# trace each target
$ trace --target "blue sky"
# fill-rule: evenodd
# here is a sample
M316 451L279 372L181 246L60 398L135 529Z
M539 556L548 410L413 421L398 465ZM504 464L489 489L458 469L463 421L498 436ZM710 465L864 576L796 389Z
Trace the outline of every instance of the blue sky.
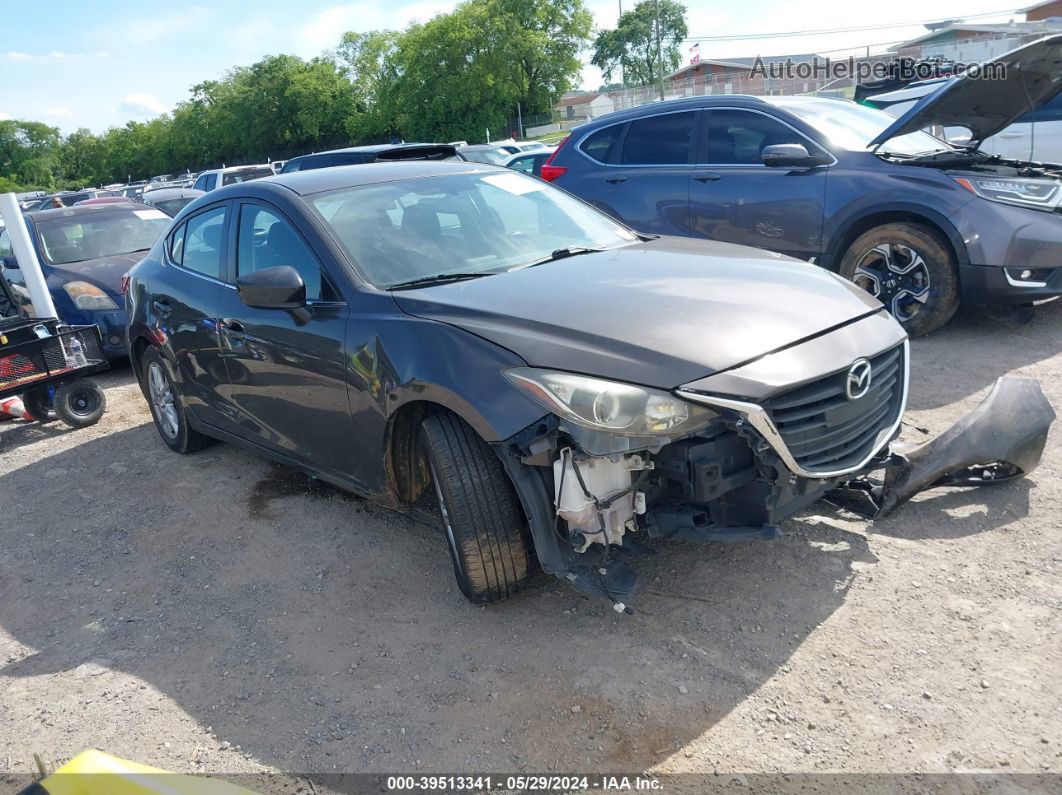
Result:
M3 5L0 47L0 118L36 119L60 127L65 133L84 126L97 132L132 119L144 120L164 111L186 97L192 84L221 76L231 66L249 64L269 53L289 52L308 58L336 45L344 31L400 28L453 8L456 0L366 0L350 3L322 0L227 0L189 5L89 0L12 1ZM894 0L886 5L865 0L820 0L814 7L785 0L749 0L742 4L686 0L690 36L759 35L771 32L903 23L1009 10L1004 0L944 0L933 5L914 0ZM878 30L702 44L702 56L718 58L834 50L903 40L921 34L925 28L917 24ZM619 0L587 0L598 27L613 26L617 17ZM601 74L587 64L582 75L584 88L596 88ZM1006 21L1012 13L979 21Z

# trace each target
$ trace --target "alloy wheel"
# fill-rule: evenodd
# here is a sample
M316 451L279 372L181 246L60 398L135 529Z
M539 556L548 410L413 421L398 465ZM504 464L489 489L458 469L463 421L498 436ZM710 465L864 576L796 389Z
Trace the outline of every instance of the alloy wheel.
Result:
M898 321L905 322L916 316L929 298L931 284L928 266L920 253L911 247L895 243L886 243L875 246L862 255L857 263L853 279L856 284L880 300Z
M152 362L148 369L148 382L150 398L161 429L168 438L173 439L177 437L179 426L178 417L170 384L158 362Z

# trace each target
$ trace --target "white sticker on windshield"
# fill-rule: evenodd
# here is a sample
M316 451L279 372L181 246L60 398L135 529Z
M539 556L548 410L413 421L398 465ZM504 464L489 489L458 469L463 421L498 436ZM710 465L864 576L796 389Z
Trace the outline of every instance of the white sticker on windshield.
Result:
M515 195L520 195L545 189L545 185L530 178L521 176L514 173L510 174L491 174L482 177L482 181Z
M134 214L138 217L145 220L166 219L170 218L164 213L156 209L151 209L149 210L135 210Z

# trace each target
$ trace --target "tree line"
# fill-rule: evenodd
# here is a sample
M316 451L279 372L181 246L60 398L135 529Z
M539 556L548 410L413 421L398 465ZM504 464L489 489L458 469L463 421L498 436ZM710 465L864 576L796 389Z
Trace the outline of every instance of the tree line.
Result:
M74 188L288 157L320 149L393 140L483 141L488 129L496 137L508 136L518 116L545 115L580 76L580 53L589 47L606 76L625 75L630 83L655 81L678 65L680 41L686 36L685 8L674 0L643 0L621 16L616 29L593 33L593 20L582 0L465 0L451 12L401 30L344 34L335 50L307 60L286 54L268 56L249 66L233 68L220 79L192 85L188 97L170 112L144 122L132 121L98 135L85 128L64 136L59 129L36 121L0 120L0 191Z

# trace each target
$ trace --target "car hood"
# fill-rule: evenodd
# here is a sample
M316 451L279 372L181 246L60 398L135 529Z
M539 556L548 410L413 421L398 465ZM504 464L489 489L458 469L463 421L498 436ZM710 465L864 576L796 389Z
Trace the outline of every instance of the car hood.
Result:
M59 285L71 281L89 281L113 296L119 296L121 292L120 281L122 276L141 260L147 252L135 252L127 254L112 255L95 259L59 265L46 265L50 283L54 281Z
M869 146L880 146L892 138L936 125L965 127L970 130L972 142L979 143L1004 129L1025 113L1051 99L1062 89L1062 69L1059 64L1062 53L1062 34L1056 34L1025 45L981 65L982 74L996 65L1005 70L1005 78L982 77L970 72L945 83L937 90L927 95L870 142Z
M391 292L401 309L410 314L458 326L513 351L532 366L565 370L667 389L747 362L880 310L882 305L862 290L823 269L776 254L742 246L680 238L663 238L603 252L579 255L520 270L462 282Z

